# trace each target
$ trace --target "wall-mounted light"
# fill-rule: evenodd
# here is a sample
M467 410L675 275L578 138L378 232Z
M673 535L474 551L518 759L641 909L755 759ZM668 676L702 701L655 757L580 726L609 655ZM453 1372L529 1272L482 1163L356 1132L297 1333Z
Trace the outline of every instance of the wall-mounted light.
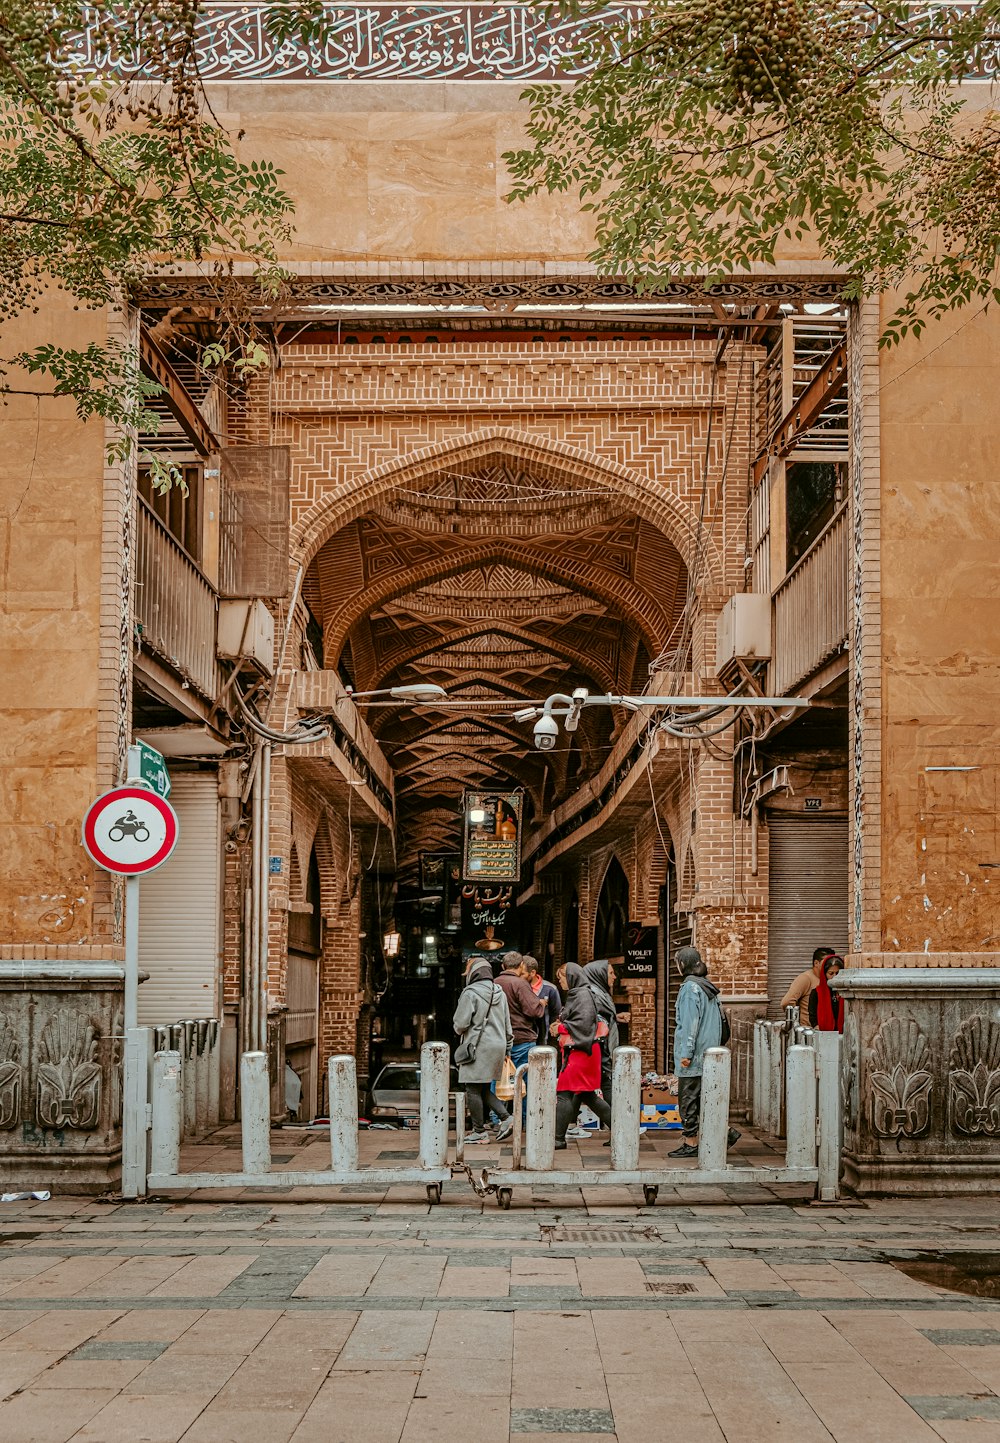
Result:
M436 946L436 936L433 934L427 934L425 937L425 945L431 947Z
M386 958L392 958L398 956L401 939L401 934L395 930L384 934L383 939L383 948Z

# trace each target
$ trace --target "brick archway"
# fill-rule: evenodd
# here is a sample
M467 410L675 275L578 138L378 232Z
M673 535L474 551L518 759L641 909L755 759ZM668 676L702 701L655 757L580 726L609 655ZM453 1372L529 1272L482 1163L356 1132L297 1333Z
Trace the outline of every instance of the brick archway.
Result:
M300 517L293 530L291 552L293 569L307 565L327 540L348 523L365 513L400 487L413 487L443 470L496 460L515 462L541 479L606 488L611 496L662 532L674 545L688 568L696 560L709 587L721 587L724 582L724 565L713 537L700 528L698 514L680 499L621 464L557 441L506 428L476 431L464 437L420 449L391 462L376 466L349 481L334 485Z

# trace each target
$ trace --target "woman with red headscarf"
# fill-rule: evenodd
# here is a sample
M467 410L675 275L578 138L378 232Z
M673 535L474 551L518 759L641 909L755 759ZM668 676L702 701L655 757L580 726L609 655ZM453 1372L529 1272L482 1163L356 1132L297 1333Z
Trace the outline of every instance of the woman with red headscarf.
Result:
M842 1032L844 1024L844 1000L833 992L829 985L830 979L838 974L844 966L843 957L834 954L824 960L816 986L809 995L808 1002L809 1025L817 1030Z

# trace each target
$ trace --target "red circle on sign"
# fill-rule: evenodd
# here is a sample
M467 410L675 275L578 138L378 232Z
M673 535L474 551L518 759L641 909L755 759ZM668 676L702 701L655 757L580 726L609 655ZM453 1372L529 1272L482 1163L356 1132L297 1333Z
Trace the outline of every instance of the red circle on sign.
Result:
M144 787L118 787L104 794L91 805L84 819L82 839L84 847L94 862L103 869L121 875L136 875L154 870L168 859L177 843L179 832L177 816L170 804L157 794ZM148 856L129 861L112 856L105 848L97 834L99 822L108 808L136 801L152 807L162 819L165 834L163 839Z

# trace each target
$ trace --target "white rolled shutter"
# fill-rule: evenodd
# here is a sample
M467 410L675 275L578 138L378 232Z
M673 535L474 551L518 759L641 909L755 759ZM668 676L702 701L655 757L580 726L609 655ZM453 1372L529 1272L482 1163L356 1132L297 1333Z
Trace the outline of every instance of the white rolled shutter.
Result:
M182 1020L217 1016L220 909L220 822L217 777L211 773L173 775L170 801L179 818L179 841L171 858L161 868L141 880L139 968L151 974L139 987L138 1014L140 1025L150 1026Z
M778 1005L793 979L811 964L814 948L828 945L843 954L848 945L849 929L848 874L848 831L846 819L806 819L773 815L769 816L768 990L772 1015L777 1015Z

